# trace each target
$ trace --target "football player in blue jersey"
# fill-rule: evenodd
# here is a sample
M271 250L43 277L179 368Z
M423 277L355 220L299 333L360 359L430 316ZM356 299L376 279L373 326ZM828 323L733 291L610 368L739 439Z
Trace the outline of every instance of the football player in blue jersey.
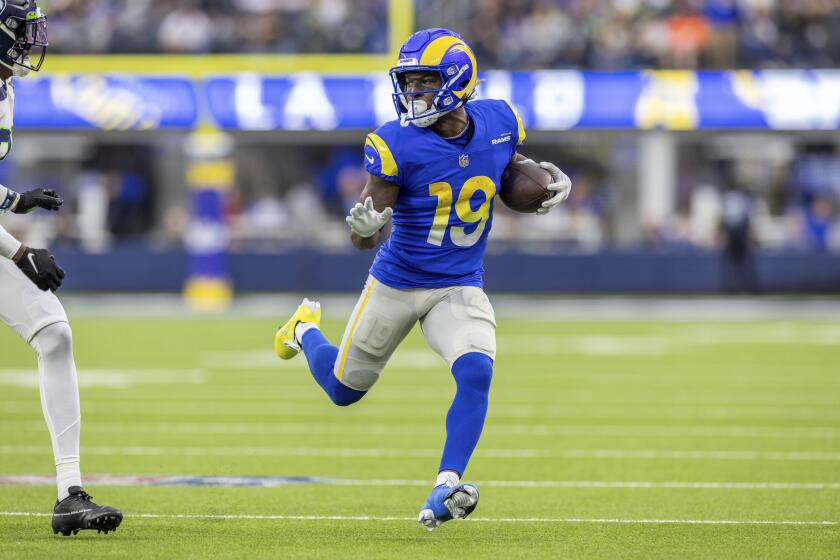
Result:
M336 405L345 406L358 402L376 382L395 349L418 321L429 344L450 366L458 388L446 419L446 440L435 486L420 510L419 521L431 531L447 520L466 517L475 509L480 495L475 485L460 482L484 426L496 347L494 310L483 290L483 258L493 218L493 202L505 168L513 161L527 159L516 152L526 139L523 124L513 107L503 100L473 100L477 83L477 64L471 49L459 35L446 29L429 29L414 33L401 48L398 63L390 72L395 92L393 96L399 119L387 123L365 138L364 157L369 177L359 201L347 217L353 245L361 249L376 248L383 227L392 220L391 234L378 251L362 294L352 314L339 347L331 346L319 329L321 311L319 302L304 300L293 316L275 334L275 350L280 358L290 359L303 349L312 375ZM553 196L537 211L542 215L568 198L571 180L552 163L544 162L539 165L551 173Z

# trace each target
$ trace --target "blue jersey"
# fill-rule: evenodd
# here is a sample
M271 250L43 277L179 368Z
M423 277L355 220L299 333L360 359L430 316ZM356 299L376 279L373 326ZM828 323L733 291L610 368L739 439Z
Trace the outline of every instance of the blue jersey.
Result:
M364 150L367 172L399 186L399 195L394 208L392 234L381 247L371 269L371 274L385 285L400 289L460 286L483 286L483 259L493 217L493 203L503 172L525 138L525 132L520 118L508 102L495 100L478 100L467 103L465 107L473 127L473 133L467 144L447 141L430 129L414 126L402 127L398 121L389 122L367 136Z

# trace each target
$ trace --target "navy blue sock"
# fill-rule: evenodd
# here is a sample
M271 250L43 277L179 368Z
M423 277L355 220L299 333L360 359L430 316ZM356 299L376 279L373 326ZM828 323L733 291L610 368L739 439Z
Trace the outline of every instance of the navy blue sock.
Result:
M452 366L452 372L457 384L456 395L447 415L446 422L447 436L439 471L452 470L462 476L481 435L488 407L488 398L492 376L493 360L486 355L479 353L469 353L459 358Z
M339 406L347 406L359 401L366 393L366 391L359 391L342 384L335 376L334 367L338 351L337 347L330 345L319 329L314 328L307 331L303 336L301 342L312 376L335 404Z

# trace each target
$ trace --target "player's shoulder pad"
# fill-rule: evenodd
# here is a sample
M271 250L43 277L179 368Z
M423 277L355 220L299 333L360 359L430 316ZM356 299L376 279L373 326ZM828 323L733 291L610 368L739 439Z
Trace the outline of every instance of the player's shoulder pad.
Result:
M516 146L521 146L524 142L527 135L525 130L524 125L520 116L513 104L505 100L500 102L505 104L507 110L512 114L516 124L517 134L517 139Z
M482 99L469 102L474 112L484 115L486 119L500 124L511 131L516 130L516 142L512 145L518 147L524 143L526 136L524 125L518 113L511 103L505 100L489 99Z
M400 147L398 135L401 127L398 121L391 121L381 126L373 132L367 135L364 148L365 166L370 174L375 175L395 183L400 171L399 159Z
M526 132L522 120L517 111L511 103L505 100L489 99L483 99L470 102L474 107L486 112L493 118L516 130L516 140L515 146L520 146L524 143L526 136Z

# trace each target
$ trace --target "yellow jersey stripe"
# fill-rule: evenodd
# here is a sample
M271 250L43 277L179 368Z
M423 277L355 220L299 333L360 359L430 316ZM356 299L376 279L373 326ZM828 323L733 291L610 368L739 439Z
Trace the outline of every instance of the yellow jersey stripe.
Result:
M372 133L368 135L365 143L376 150L380 157L382 174L391 177L396 177L398 174L398 168L394 157L390 149L387 144L382 138L375 134Z
M516 119L518 127L518 139L517 146L522 145L526 138L526 132L522 121L518 113L511 103L506 101L506 102L512 111Z
M355 332L359 320L366 306L373 289L376 279L371 276L369 284L364 297L356 315L353 318L351 328L341 352L341 356L337 370L335 372L336 377L340 380L342 379L346 358L349 348L352 342L352 338Z

